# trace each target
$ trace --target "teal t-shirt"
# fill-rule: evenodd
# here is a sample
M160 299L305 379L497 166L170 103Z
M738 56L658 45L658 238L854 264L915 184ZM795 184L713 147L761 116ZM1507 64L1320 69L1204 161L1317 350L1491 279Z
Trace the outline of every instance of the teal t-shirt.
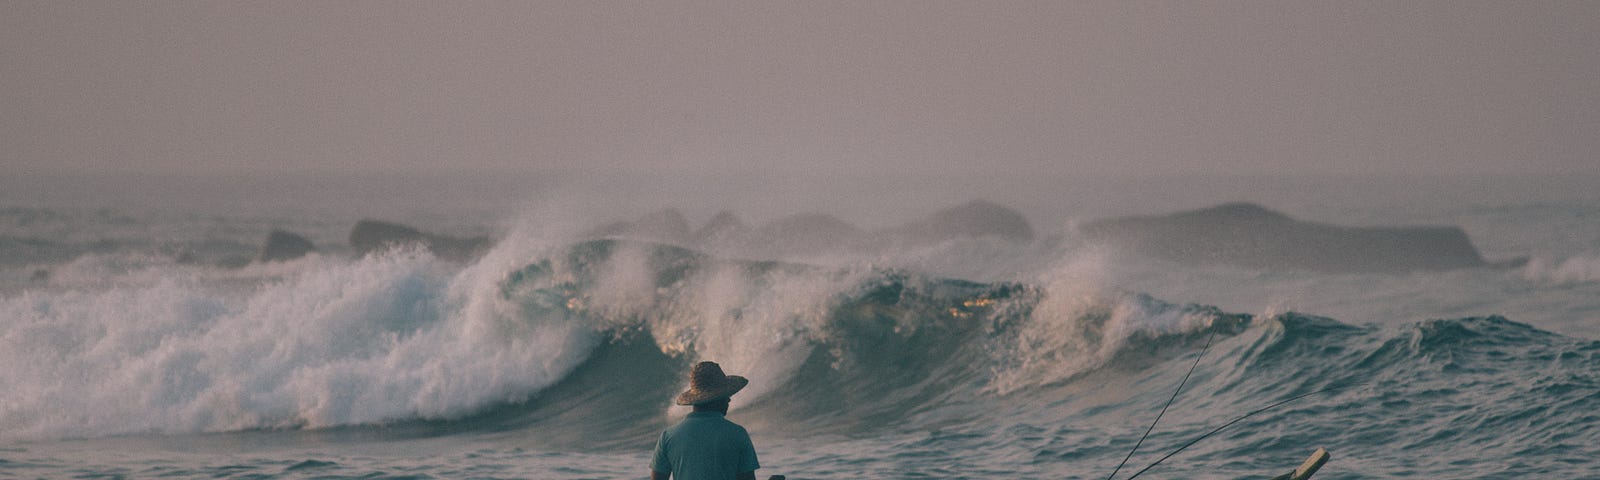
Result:
M760 467L753 445L747 432L743 427L727 420L721 412L702 411L690 413L683 421L666 429L658 440L650 467L653 471L671 473L677 480L723 480L734 479L738 473L755 471Z

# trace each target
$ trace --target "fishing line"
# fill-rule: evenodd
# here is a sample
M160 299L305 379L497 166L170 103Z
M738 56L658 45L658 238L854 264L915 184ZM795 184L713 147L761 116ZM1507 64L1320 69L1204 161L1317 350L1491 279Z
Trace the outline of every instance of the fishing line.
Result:
M1136 444L1124 459L1113 471L1106 480L1111 480L1116 474L1127 462L1153 430L1156 425L1175 399L1177 397L1211 344L1215 334L1215 329L1212 329L1205 345L1197 356L1194 363L1185 375L1169 400L1147 430L1136 443Z
M1355 386L1365 385L1366 382L1334 386L1295 396L1248 413L1232 420L1187 443L1130 476L1127 480L1131 480L1187 448L1204 439L1232 425L1249 417L1297 400L1310 396L1334 390Z

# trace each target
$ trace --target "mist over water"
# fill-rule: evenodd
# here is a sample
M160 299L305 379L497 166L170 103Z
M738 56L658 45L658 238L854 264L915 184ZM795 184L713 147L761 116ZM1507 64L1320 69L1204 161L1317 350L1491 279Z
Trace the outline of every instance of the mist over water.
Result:
M764 172L758 169L602 170L553 169L546 171L432 173L326 171L321 173L244 174L129 172L95 173L28 173L0 178L0 199L6 206L96 209L188 215L225 214L288 222L310 220L299 216L343 218L393 218L457 233L490 225L503 230L520 217L557 210L592 223L630 219L661 208L679 208L697 224L726 209L756 223L799 213L826 213L867 228L887 226L971 200L984 199L1019 210L1042 231L1062 230L1063 223L1113 216L1163 213L1231 202L1254 202L1294 216L1332 223L1361 225L1470 222L1476 214L1516 211L1548 221L1579 223L1585 217L1560 208L1592 204L1597 176L1588 174L1303 175L1242 172L1219 173L1076 174L1069 171L1046 174L1002 168L977 174L932 172L920 170L889 172ZM1544 232L1541 244L1593 241L1561 229ZM1488 250L1499 248L1493 231L1478 231L1466 224L1476 243L1489 234Z
M864 2L773 4L683 2L321 3L55 2L0 2L0 393L0 478L639 478L654 435L684 413L670 404L692 362L708 358L752 380L731 415L753 433L767 474L797 478L1103 478L1130 450L1183 377L1191 380L1130 464L1139 467L1248 410L1314 392L1207 439L1150 473L1165 478L1262 478L1281 473L1321 446L1335 458L1316 478L1593 478L1600 469L1600 161L1600 89L1600 2L1230 2L1223 4ZM1098 219L1189 212L1224 204L1223 212L1155 234L1102 237ZM391 250L383 240L410 236L416 244Z

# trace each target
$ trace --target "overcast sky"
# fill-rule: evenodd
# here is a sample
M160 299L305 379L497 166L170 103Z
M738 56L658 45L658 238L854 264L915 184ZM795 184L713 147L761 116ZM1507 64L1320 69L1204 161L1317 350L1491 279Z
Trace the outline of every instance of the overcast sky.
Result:
M949 2L127 2L0 1L0 163L7 172L145 171L195 173L378 171L420 174L480 171L533 173L556 170L706 172L934 172L974 174L995 169L1029 175L1244 173L1600 173L1600 2L1467 1Z

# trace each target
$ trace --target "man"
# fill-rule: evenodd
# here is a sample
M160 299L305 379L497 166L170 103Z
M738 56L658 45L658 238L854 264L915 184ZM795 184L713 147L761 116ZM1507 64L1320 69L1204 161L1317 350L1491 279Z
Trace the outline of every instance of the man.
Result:
M679 405L692 405L695 409L683 421L666 429L658 440L650 467L652 480L667 480L675 476L680 480L755 480L754 471L760 467L748 433L743 427L726 419L731 397L747 385L749 381L745 377L725 375L718 364L709 361L696 364L690 373L690 388L676 397L675 403Z

